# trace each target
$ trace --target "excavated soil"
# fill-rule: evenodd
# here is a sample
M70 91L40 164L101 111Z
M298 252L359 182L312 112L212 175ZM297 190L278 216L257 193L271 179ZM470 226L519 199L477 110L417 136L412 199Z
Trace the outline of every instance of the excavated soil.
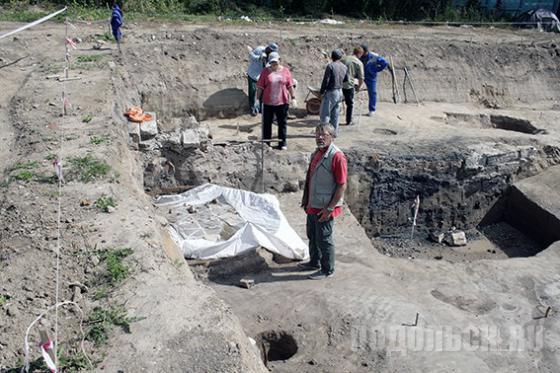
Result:
M405 372L435 371L486 372L560 371L559 283L560 248L549 231L529 229L508 214L526 211L530 204L517 194L514 184L560 163L559 49L556 36L529 31L445 27L383 26L260 25L128 23L122 56L109 41L94 49L107 25L77 23L71 34L82 39L73 55L70 76L82 78L63 83L72 105L66 117L60 117L62 83L46 77L62 74L64 26L49 23L0 41L0 65L28 55L18 63L0 70L0 168L2 172L0 211L0 372L21 368L26 327L55 301L55 252L60 247L60 301L73 300L85 314L86 351L96 367L83 363L81 370L137 372L145 370L203 372ZM314 147L313 128L319 121L302 110L307 86L319 85L325 62L320 51L363 43L394 59L399 83L405 66L410 70L421 105L416 105L411 90L401 91L409 103L392 104L390 75L380 74L378 111L374 117L365 117L365 93L358 93L357 126L343 127L336 142L349 157L349 176L346 211L336 224L337 268L335 277L322 282L309 281L295 266L263 252L220 263L185 262L166 232L172 218L152 206L152 195L179 192L205 182L276 194L291 225L305 238L304 216L299 206L307 161ZM281 56L299 82L297 93L300 105L289 122L287 153L259 146L260 119L246 115L246 46L269 42L279 42ZM78 356L80 339L80 312L71 307L60 309L58 339L67 356ZM133 104L158 114L158 136L132 136L122 111ZM107 341L95 343L89 332L101 321L91 318L96 309L119 310L127 321L106 326ZM86 180L71 165L71 159L88 155L108 163L106 174ZM454 227L467 232L468 246L453 248L426 240L431 230L445 231ZM117 281L111 276L106 253L122 253L125 247L126 276ZM31 361L37 360L38 328L54 334L54 318L51 313L31 334ZM60 152L66 180L59 194L52 163ZM412 201L419 195L421 202L414 239L410 239ZM113 197L116 206L106 212L94 204L105 196ZM460 343L428 342L439 330ZM245 276L256 280L250 290L237 286ZM16 24L2 23L1 30L15 28Z

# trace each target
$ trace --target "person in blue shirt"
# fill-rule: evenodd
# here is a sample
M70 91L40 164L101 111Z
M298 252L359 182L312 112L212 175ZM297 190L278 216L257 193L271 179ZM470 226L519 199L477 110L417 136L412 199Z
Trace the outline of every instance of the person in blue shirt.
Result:
M368 115L373 116L376 110L376 98L377 94L376 87L377 73L383 71L385 68L392 69L389 63L382 57L372 52L370 52L367 45L363 44L358 49L358 54L360 59L364 65L364 81L366 85L369 99L368 104Z
M251 111L251 115L255 116L259 113L259 108L255 106L255 102L256 84L265 65L266 61L265 46L258 46L254 49L248 45L249 55L249 59L250 63L247 71L248 83L248 91L249 107Z
M120 52L120 43L122 38L122 34L120 30L124 22L123 13L116 0L113 5L112 13L110 22L113 35L117 43Z

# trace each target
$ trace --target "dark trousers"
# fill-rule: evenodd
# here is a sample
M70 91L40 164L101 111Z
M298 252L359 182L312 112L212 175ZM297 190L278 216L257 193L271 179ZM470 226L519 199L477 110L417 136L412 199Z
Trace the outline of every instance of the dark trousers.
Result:
M352 122L352 117L354 105L354 88L349 88L351 89L343 89L343 94L346 106L346 124L348 124Z
M287 125L288 104L275 106L267 105L265 103L263 110L263 139L266 140L271 139L272 135L272 124L274 116L276 116L278 124L278 131L279 147L286 145Z
M310 264L317 267L320 263L322 273L329 274L334 272L335 258L335 248L332 233L333 235L334 219L322 222L319 222L319 215L311 214L307 214L307 236L309 240Z
M253 80L252 78L248 76L248 96L249 104L249 108L253 113L255 101L256 85L257 81Z

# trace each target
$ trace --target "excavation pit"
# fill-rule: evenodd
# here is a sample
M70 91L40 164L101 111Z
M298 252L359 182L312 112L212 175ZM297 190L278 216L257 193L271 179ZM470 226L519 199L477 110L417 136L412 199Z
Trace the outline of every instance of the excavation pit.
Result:
M545 134L546 130L537 127L530 121L526 119L513 117L506 115L485 114L457 113L445 112L447 124L454 126L466 128L495 129L518 132L531 135L540 134Z
M256 338L257 344L261 352L262 359L266 366L269 362L276 361L285 361L293 357L298 351L298 344L292 335L285 331L275 331L273 330L260 333Z

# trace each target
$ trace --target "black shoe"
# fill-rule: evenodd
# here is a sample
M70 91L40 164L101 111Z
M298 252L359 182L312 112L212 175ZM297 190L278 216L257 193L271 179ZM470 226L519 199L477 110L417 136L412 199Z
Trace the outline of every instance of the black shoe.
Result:
M309 279L316 280L321 280L329 278L334 276L334 272L326 273L325 273L321 271L318 271L308 276Z
M314 265L308 262L304 263L299 263L296 267L302 270L316 270L320 269L320 265Z

